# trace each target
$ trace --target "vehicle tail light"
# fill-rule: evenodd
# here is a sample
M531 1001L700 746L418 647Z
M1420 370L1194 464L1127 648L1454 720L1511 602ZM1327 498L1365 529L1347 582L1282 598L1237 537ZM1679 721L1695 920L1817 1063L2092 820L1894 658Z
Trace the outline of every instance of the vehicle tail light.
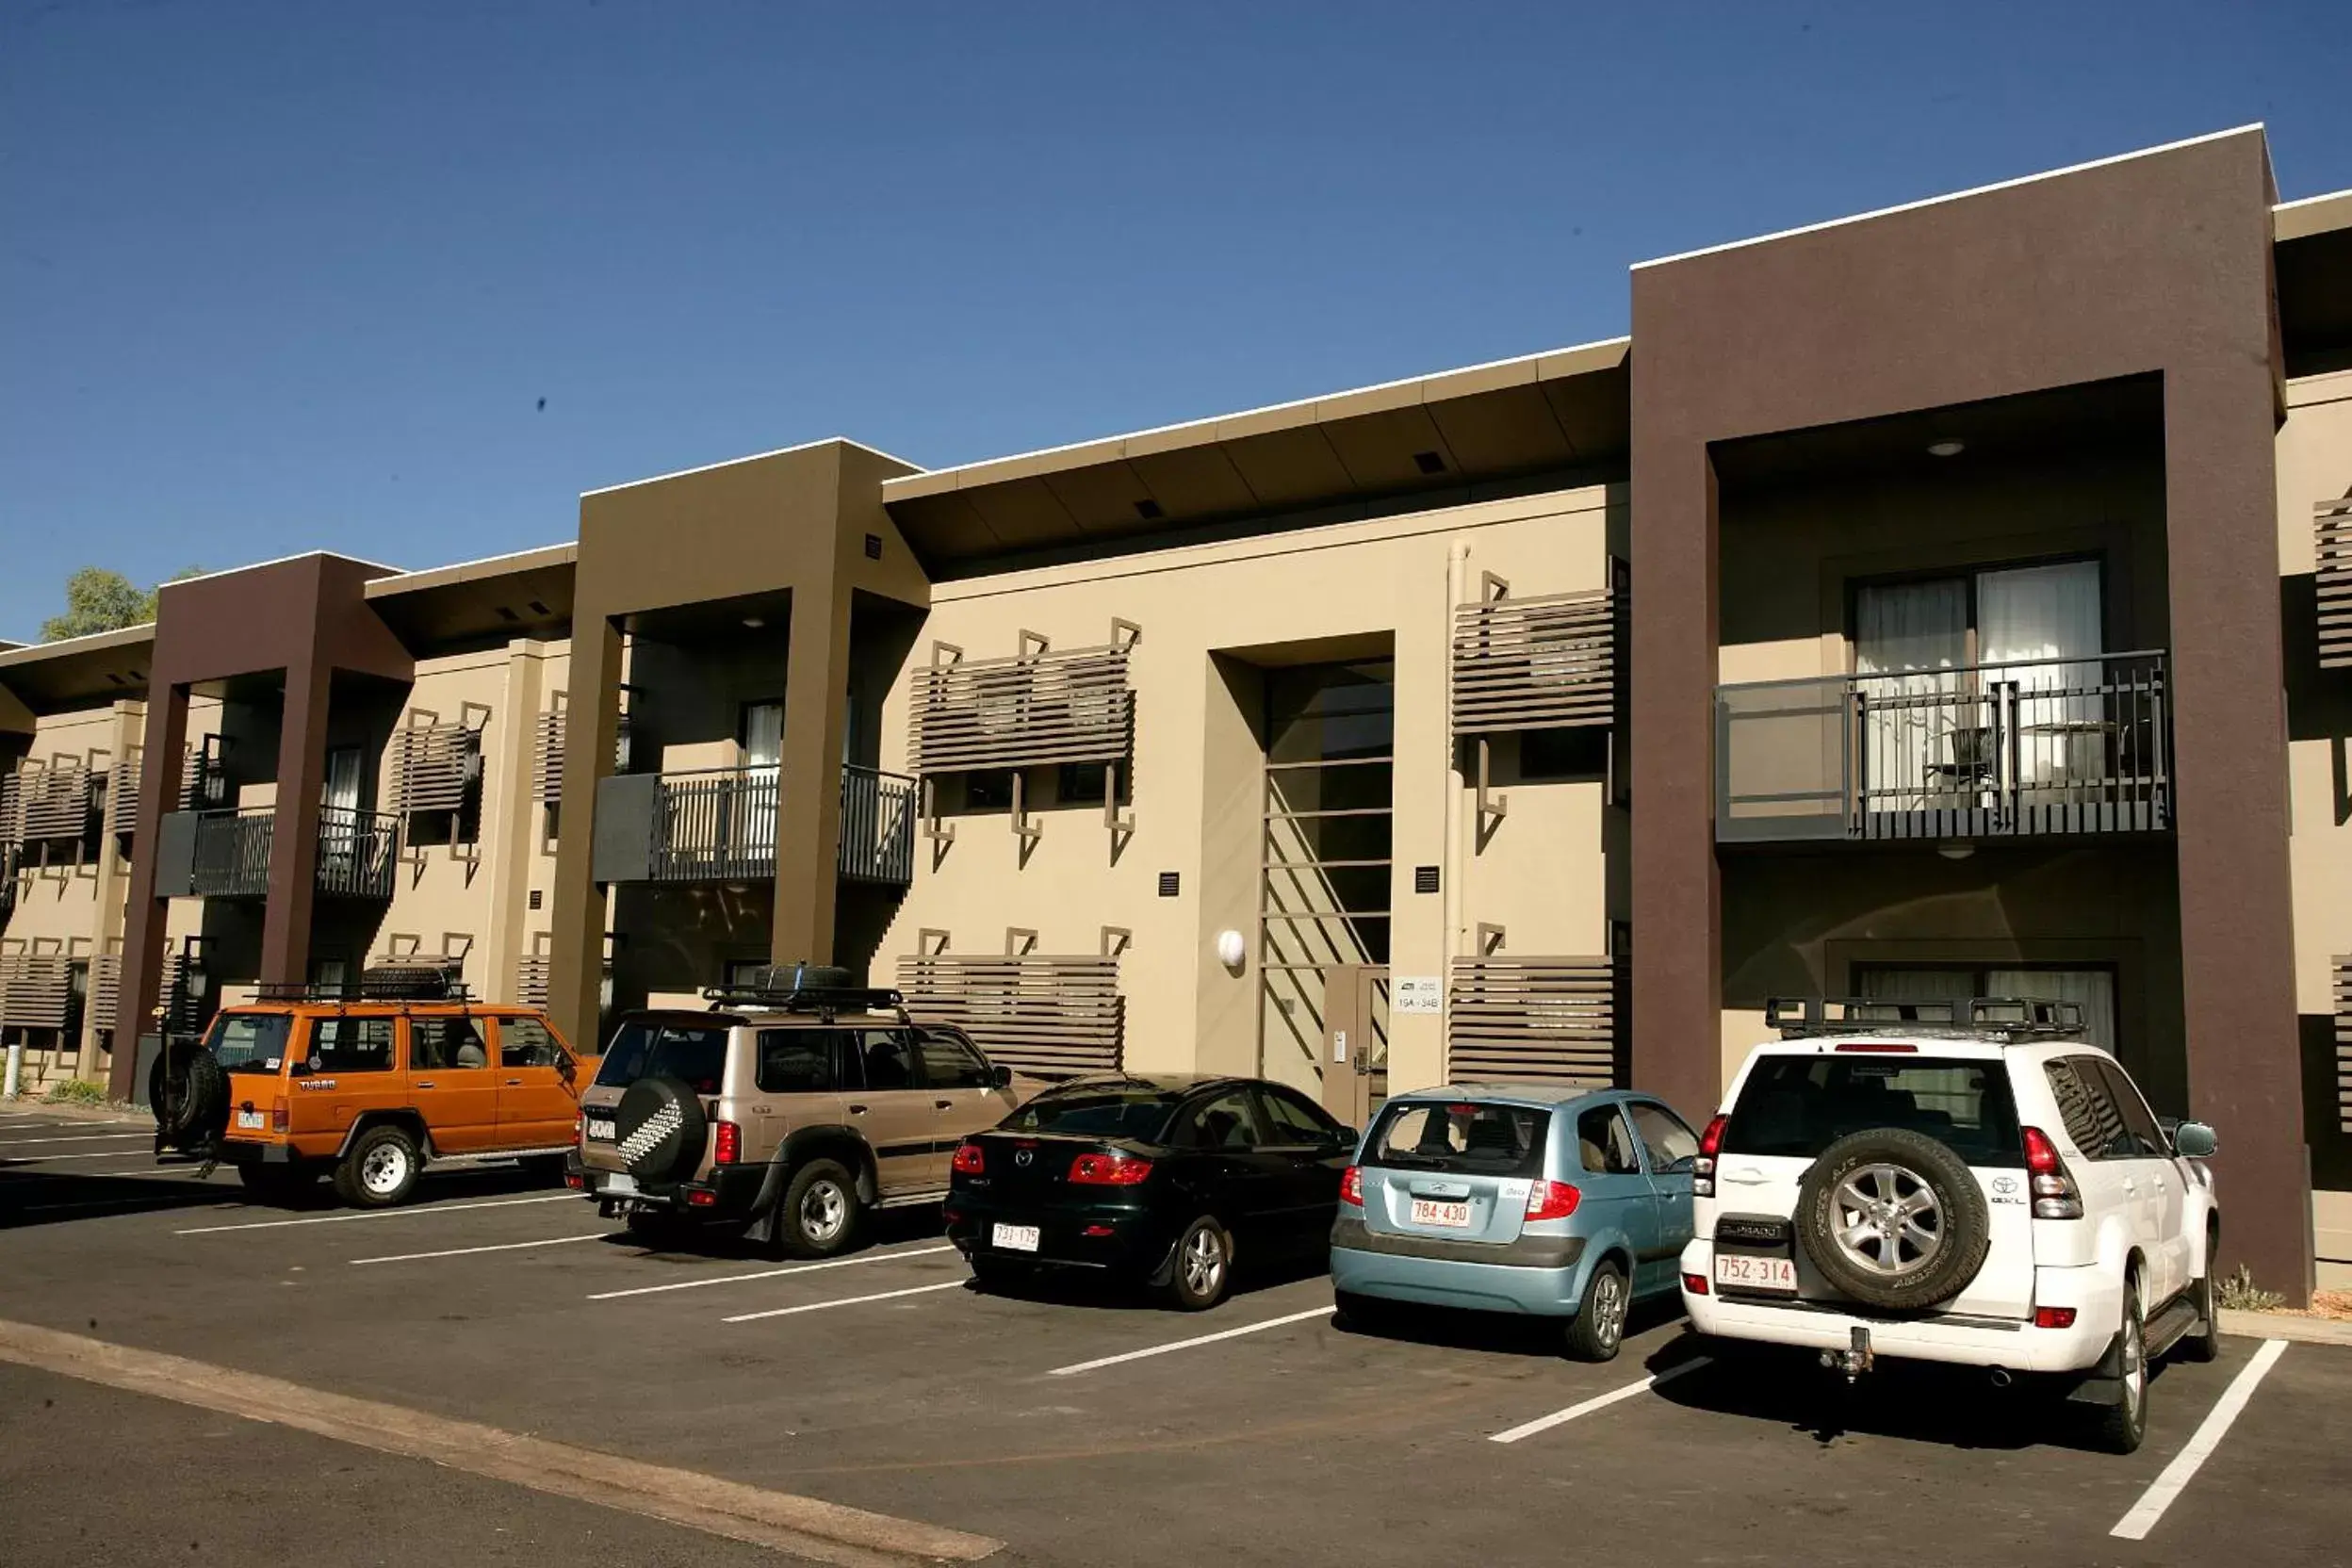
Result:
M984 1148L976 1142L967 1141L957 1147L951 1162L952 1171L956 1174L976 1175L986 1173L986 1161Z
M731 1166L739 1161L742 1152L742 1131L739 1125L729 1121L720 1121L714 1124L714 1163L721 1166Z
M1918 1047L1914 1044L1886 1041L1856 1041L1838 1044L1834 1050L1840 1054L1918 1054Z
M1073 1184L1129 1186L1140 1184L1149 1178L1152 1164L1150 1160L1116 1152L1080 1154L1072 1163L1067 1179Z
M689 1189L686 1194L688 1205L694 1207L707 1207L715 1205L717 1199L716 1192L707 1189Z
M1695 1197L1712 1197L1716 1194L1714 1175L1717 1158L1728 1121L1728 1115L1719 1114L1710 1119L1700 1137L1698 1152L1692 1162L1692 1190Z
M585 1119L584 1115L576 1115L574 1139L576 1145L585 1144Z
M1709 1282L1704 1274L1685 1273L1681 1277L1684 1290L1692 1295L1705 1296L1710 1293Z
M565 1186L572 1190L585 1190L586 1183L584 1175L578 1172L566 1171L564 1178Z
M1363 1203L1361 1168L1351 1165L1343 1171L1339 1188L1339 1201L1343 1204L1361 1207Z
M279 1098L272 1101L270 1115L270 1125L273 1132L286 1133L290 1127L290 1112L288 1102L285 1098Z
M2029 1126L2021 1130L2033 1197L2033 1216L2038 1219L2071 1219L2084 1217L2081 1195L2053 1142L2040 1129Z
M1544 1220L1565 1218L1575 1214L1581 1200L1580 1189L1570 1184L1539 1180L1531 1185L1524 1217L1529 1220Z
M2069 1307L2036 1306L2033 1322L2037 1329L2065 1330L2074 1326L2077 1316L2077 1309Z
M1086 1238L1108 1238L1117 1234L1113 1226L1101 1223L1090 1223L1084 1227L1082 1233Z

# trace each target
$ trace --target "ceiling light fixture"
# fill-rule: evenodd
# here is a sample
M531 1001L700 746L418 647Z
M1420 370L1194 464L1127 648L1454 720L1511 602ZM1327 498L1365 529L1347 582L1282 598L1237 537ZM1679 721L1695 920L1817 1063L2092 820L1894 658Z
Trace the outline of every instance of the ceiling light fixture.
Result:
M1958 455L1966 449L1966 442L1956 438L1946 438L1931 443L1926 449L1929 454L1940 458L1948 458Z
M763 628L766 623L763 617L753 615L743 617L742 624L744 629L757 630Z

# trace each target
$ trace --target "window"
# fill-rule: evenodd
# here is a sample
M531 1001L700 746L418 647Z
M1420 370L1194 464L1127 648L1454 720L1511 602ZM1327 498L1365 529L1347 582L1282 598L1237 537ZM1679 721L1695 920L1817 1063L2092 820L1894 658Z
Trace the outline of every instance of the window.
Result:
M1674 1173L1690 1169L1690 1162L1698 1152L1697 1138L1680 1119L1658 1104L1639 1102L1627 1104L1627 1110L1647 1157L1650 1171L1654 1174Z
M717 1093L723 1073L728 1031L726 1025L693 1024L662 1018L632 1017L625 1020L615 1031L595 1080L598 1086L625 1088L646 1076L677 1076L694 1086L698 1094Z
M275 1072L281 1070L293 1021L284 1014L223 1014L217 1016L205 1046L227 1072Z
M501 1065L506 1068L556 1068L562 1063L562 1053L543 1021L529 1017L501 1016L498 1021Z
M987 1088L994 1086L995 1075L992 1068L977 1052L956 1036L942 1032L924 1031L920 1037L919 1046L925 1086L937 1088Z
M1548 780L1605 781L1609 764L1609 730L1597 725L1528 731L1520 735L1519 776L1528 781Z
M1851 1133L1880 1127L1903 1127L1938 1139L1974 1167L2022 1168L2022 1140L2005 1069L2000 1059L1921 1056L1885 1057L1768 1055L1756 1062L1733 1107L1721 1147L1725 1153L1812 1158Z
M1640 1165L1625 1119L1613 1104L1589 1108L1577 1118L1577 1132L1582 1168L1594 1174L1640 1174Z
M2050 1061L2044 1070L2067 1136L2083 1157L2094 1160L2103 1158L2111 1142L2121 1127L2120 1115L2107 1096L2103 1078L2094 1070L2087 1072L2081 1070L2091 1059L2080 1057Z
M1370 1143L1372 1153L1365 1164L1503 1177L1541 1175L1550 1113L1542 1108L1488 1102L1392 1102L1384 1110Z
M908 1034L901 1030L869 1030L862 1033L863 1088L878 1091L911 1089L916 1086L914 1049Z
M1026 1102L1003 1125L1016 1132L1040 1132L1159 1141L1178 1097L1167 1091L1146 1087L1074 1086L1048 1089Z
M487 1068L488 1053L479 1027L473 1019L462 1015L450 1017L411 1017L411 1070L452 1070Z
M1856 964L1852 981L1860 996L1896 1002L1935 1002L1993 997L2072 1003L2080 1008L2084 1040L2111 1053L2116 1051L2115 971L2105 968L1987 968L1966 965L1923 967Z
M1002 771L965 774L965 805L972 809L1009 808L1012 798L1012 772Z
M337 1016L313 1020L308 1057L298 1070L323 1074L392 1070L394 1020L388 1017L359 1018Z
M1106 770L1103 765L1092 763L1065 763L1058 766L1056 784L1056 802L1064 805L1102 804L1105 796Z
M757 1085L761 1093L830 1093L841 1089L841 1064L856 1037L845 1029L763 1029L758 1036Z
M1176 1141L1187 1147L1252 1150L1267 1141L1250 1090L1237 1088L1197 1106L1184 1120Z
M1271 1141L1284 1145L1328 1146L1339 1140L1340 1130L1337 1124L1297 1093L1278 1086L1267 1086L1261 1089L1261 1102L1271 1133Z
M2168 1141L2133 1084L2115 1063L2101 1059L2084 1059L2084 1066L2095 1065L2107 1083L2109 1092L2120 1115L2124 1133L2124 1158L2164 1158L2169 1154Z

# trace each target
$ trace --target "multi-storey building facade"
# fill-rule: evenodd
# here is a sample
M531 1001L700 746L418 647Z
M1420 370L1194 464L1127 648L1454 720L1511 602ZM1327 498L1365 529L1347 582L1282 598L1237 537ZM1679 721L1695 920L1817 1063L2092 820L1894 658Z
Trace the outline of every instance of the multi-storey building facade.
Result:
M939 472L833 440L585 494L575 543L421 573L317 555L167 586L156 627L0 654L0 753L12 759L0 1019L43 1077L103 1072L134 1093L147 1042L258 983L332 976L386 953L445 954L493 997L544 1000L581 1037L612 1006L691 997L738 965L805 958L861 969L1023 1065L1262 1070L1357 1116L1384 1088L1471 1076L1633 1081L1704 1112L1778 993L2031 994L2075 1002L2170 1113L2219 1125L2231 1256L2290 1291L2352 1277L2352 1090L2336 1041L2352 996L2352 195L2279 204L2258 128L1635 269L1631 337Z

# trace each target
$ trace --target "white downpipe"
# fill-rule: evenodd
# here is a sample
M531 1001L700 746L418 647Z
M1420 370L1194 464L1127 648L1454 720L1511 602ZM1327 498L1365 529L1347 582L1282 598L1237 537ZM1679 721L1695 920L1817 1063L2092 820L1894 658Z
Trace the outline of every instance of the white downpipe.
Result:
M0 1099L13 1101L18 1097L21 1084L24 1047L21 1041L11 1043L7 1047L5 1075L5 1084L0 1086Z
M1440 1037L1441 1078L1449 1075L1450 1064L1445 1061L1446 1041L1450 1036L1450 961L1462 949L1462 895L1460 875L1464 859L1461 853L1462 780L1458 769L1459 748L1451 727L1453 687L1451 629L1456 606L1462 602L1471 547L1458 539L1449 546L1443 616L1445 630L1445 721L1447 743L1445 749L1445 838L1441 852L1441 874L1444 901L1445 938L1440 959Z

